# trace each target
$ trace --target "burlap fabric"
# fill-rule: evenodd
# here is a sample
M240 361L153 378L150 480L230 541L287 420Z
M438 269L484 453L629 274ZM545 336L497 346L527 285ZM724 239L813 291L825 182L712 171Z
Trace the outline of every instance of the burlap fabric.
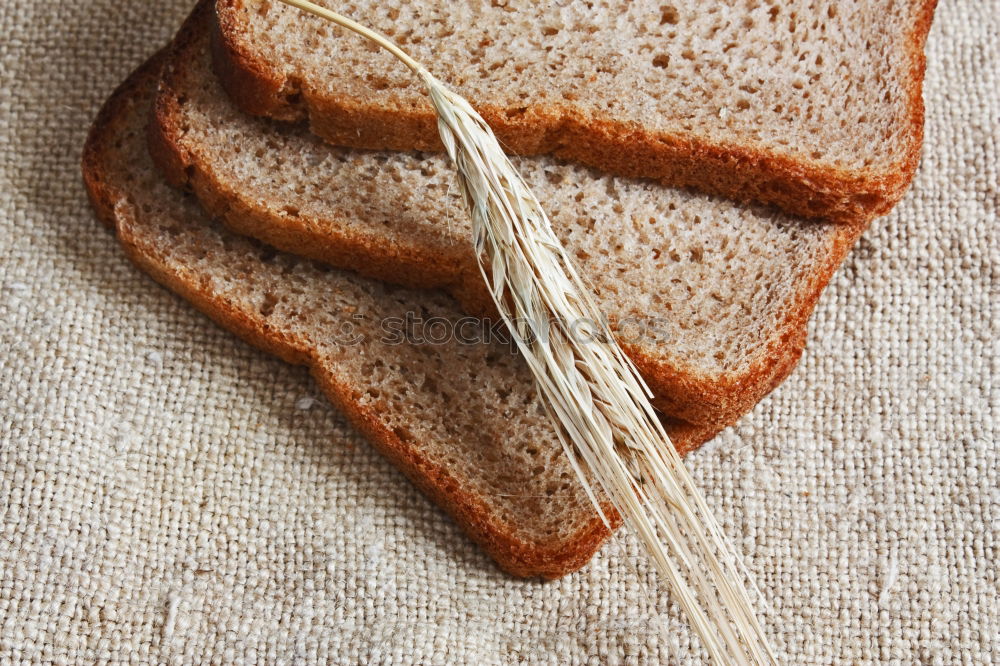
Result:
M65 2L0 4L0 467L0 662L330 663L694 663L689 631L664 592L657 595L634 540L621 533L580 573L549 584L508 578L323 402L304 370L287 366L235 340L130 266L87 207L77 165L84 134L98 106L119 80L168 38L189 7L184 2ZM998 433L1000 357L998 202L1000 198L1000 3L943 1L928 44L927 138L922 167L903 205L868 231L824 296L812 324L809 350L791 379L733 429L688 461L774 608L766 622L786 663L976 664L1000 662Z

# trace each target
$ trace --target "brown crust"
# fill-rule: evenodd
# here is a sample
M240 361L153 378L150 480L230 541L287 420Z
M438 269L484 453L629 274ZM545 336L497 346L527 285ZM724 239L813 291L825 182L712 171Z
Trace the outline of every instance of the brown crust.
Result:
M185 145L180 102L185 96L182 82L186 64L199 55L190 52L196 31L192 29L186 37L179 37L175 49L186 52L166 65L149 126L149 143L152 156L171 183L191 188L206 209L238 233L251 236L286 251L359 272L369 277L410 286L444 288L454 295L468 312L487 315L494 309L471 254L455 247L449 257L417 244L388 243L376 234L369 237L319 231L327 227L265 209L231 185L221 181ZM697 425L731 426L788 376L804 349L807 321L824 287L866 224L860 223L841 226L824 263L816 266L809 280L804 281L762 359L739 375L705 376L679 364L667 363L645 356L641 347L624 345L654 392L654 404L664 413Z
M690 187L743 202L755 201L775 205L794 215L852 223L887 213L903 197L918 164L923 132L924 110L922 92L925 63L924 48L937 0L921 0L920 10L905 43L910 65L907 90L909 112L907 138L902 158L882 171L871 169L856 171L802 161L768 151L730 143L716 143L673 134L653 132L614 121L591 118L568 106L539 106L516 109L477 104L477 109L511 151L524 155L548 153L624 176L652 178L671 186ZM285 77L277 68L248 49L235 10L242 0L216 0L212 50L216 70L227 91L245 112L285 120L310 119L312 131L332 143L356 148L402 150L442 150L433 112L427 104L414 109L373 108L354 98L325 96L307 82Z
M422 490L453 517L466 533L497 561L501 568L514 575L555 578L576 570L587 562L610 534L597 516L570 539L557 543L529 543L517 537L512 528L493 516L484 499L464 490L448 470L423 457L419 448L401 439L382 424L377 415L354 400L354 390L321 364L306 345L210 294L190 275L169 270L152 252L131 235L128 221L141 212L128 204L128 193L110 178L105 167L122 121L137 97L152 87L164 60L162 51L133 73L106 102L90 131L83 153L82 168L87 191L98 217L114 230L129 259L161 284L180 295L209 317L247 342L292 363L308 366L327 396L372 443L378 450L397 466ZM668 427L680 451L690 451L715 434L718 428L671 422Z

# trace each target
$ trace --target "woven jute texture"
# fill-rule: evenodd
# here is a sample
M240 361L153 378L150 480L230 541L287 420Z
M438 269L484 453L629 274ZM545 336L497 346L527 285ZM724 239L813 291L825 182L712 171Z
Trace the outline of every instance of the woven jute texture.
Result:
M182 2L92 1L0 3L0 662L605 664L700 663L695 641L664 590L658 590L634 539L619 533L582 571L550 584L505 577L448 519L364 443L319 396L305 370L284 365L236 340L130 266L86 205L77 164L85 132L101 101L128 72L168 39L190 6ZM1000 247L997 212L1000 195L1000 3L950 0L939 7L928 48L926 144L921 169L904 203L867 233L821 299L803 361L789 380L737 426L688 459L691 468L772 606L765 623L787 663L983 664L1000 662L998 419L1000 415Z

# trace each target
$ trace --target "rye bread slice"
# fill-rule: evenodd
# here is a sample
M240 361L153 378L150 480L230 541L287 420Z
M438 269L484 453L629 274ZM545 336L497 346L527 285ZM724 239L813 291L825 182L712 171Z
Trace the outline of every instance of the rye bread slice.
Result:
M514 154L550 153L621 175L654 178L667 185L690 186L737 200L771 202L796 215L854 221L885 213L902 197L916 167L922 138L924 45L937 0L896 0L759 2L618 0L595 2L331 2L319 1L386 33L438 76L472 101ZM352 34L273 0L217 0L216 64L228 91L246 112L286 120L309 119L313 131L334 144L371 149L440 150L434 115L416 79L393 57Z
M552 214L555 229L569 248L624 345L654 391L658 409L674 417L702 425L727 426L746 413L790 372L804 347L807 321L817 298L864 225L840 225L792 218L772 211L644 182L607 176L544 156L517 160L521 171ZM489 312L489 299L471 247L468 217L453 181L453 168L439 155L361 152L330 147L305 130L244 115L227 99L211 72L206 24L194 17L182 32L163 77L150 130L152 153L170 182L191 187L209 211L238 232L258 238L281 249L411 287L444 287L457 297L469 313Z
M210 220L193 198L169 186L155 169L145 147L145 126L163 59L162 53L138 69L109 99L95 121L84 150L82 168L90 199L100 219L113 229L127 256L141 269L237 336L287 361L308 366L332 403L391 461L446 512L510 574L556 578L583 566L609 535L576 480L537 397L529 371L509 347L499 343L402 344L380 327L384 322L413 313L446 321L455 327L464 320L449 297L437 291L412 292L325 267L233 234ZM686 453L716 433L717 429L671 422L667 428L678 449ZM353 333L345 338L344 325L353 326Z

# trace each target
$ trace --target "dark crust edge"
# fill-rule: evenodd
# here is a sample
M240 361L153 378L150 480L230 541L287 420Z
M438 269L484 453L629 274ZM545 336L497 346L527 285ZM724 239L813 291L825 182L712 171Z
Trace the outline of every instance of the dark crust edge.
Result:
M328 235L302 219L266 211L217 178L185 144L179 99L184 97L178 79L183 78L190 53L167 64L149 123L150 153L170 183L191 189L210 213L238 233L251 236L289 252L351 270L373 278L417 288L432 287L447 289L472 315L494 314L494 308L471 256L458 250L446 258L416 243L398 247L374 236ZM710 376L679 363L666 363L645 354L639 345L622 344L652 389L656 408L673 418L705 426L732 426L792 372L805 347L808 320L825 286L862 231L868 226L866 221L839 226L831 244L809 278L803 281L760 360L739 374ZM178 37L177 50L190 48L195 36Z
M178 294L211 319L245 341L290 363L308 366L326 395L370 441L378 451L403 471L411 481L456 520L460 527L494 559L503 570L515 576L558 578L584 566L611 533L597 516L573 537L554 544L530 543L515 536L511 527L496 519L481 498L463 490L447 470L421 457L417 451L380 423L376 415L356 402L348 385L323 368L307 348L263 323L254 321L225 301L214 298L184 276L167 270L129 234L126 222L136 212L127 204L129 195L110 180L104 166L123 115L128 112L132 98L155 81L167 56L167 51L161 51L130 75L112 95L99 113L88 135L83 153L82 170L87 192L97 216L114 232L129 259L161 285ZM720 428L667 424L679 450L688 452L716 434ZM609 510L613 528L620 524L620 519Z
M850 170L808 161L734 143L716 143L680 135L647 131L613 120L586 117L573 108L554 105L517 108L477 105L477 109L511 151L524 155L548 153L624 176L650 178L671 186L690 187L739 201L773 204L793 215L851 223L885 214L904 196L918 165L923 136L924 108L922 92L925 66L924 47L938 0L923 0L905 44L909 69L906 91L908 98L907 141L899 159L883 169ZM377 108L350 97L326 97L307 82L284 76L273 64L255 55L247 43L236 12L243 0L216 0L212 51L216 70L227 92L245 112L287 121L310 120L312 131L331 143L356 148L402 150L442 150L433 112L428 106Z

